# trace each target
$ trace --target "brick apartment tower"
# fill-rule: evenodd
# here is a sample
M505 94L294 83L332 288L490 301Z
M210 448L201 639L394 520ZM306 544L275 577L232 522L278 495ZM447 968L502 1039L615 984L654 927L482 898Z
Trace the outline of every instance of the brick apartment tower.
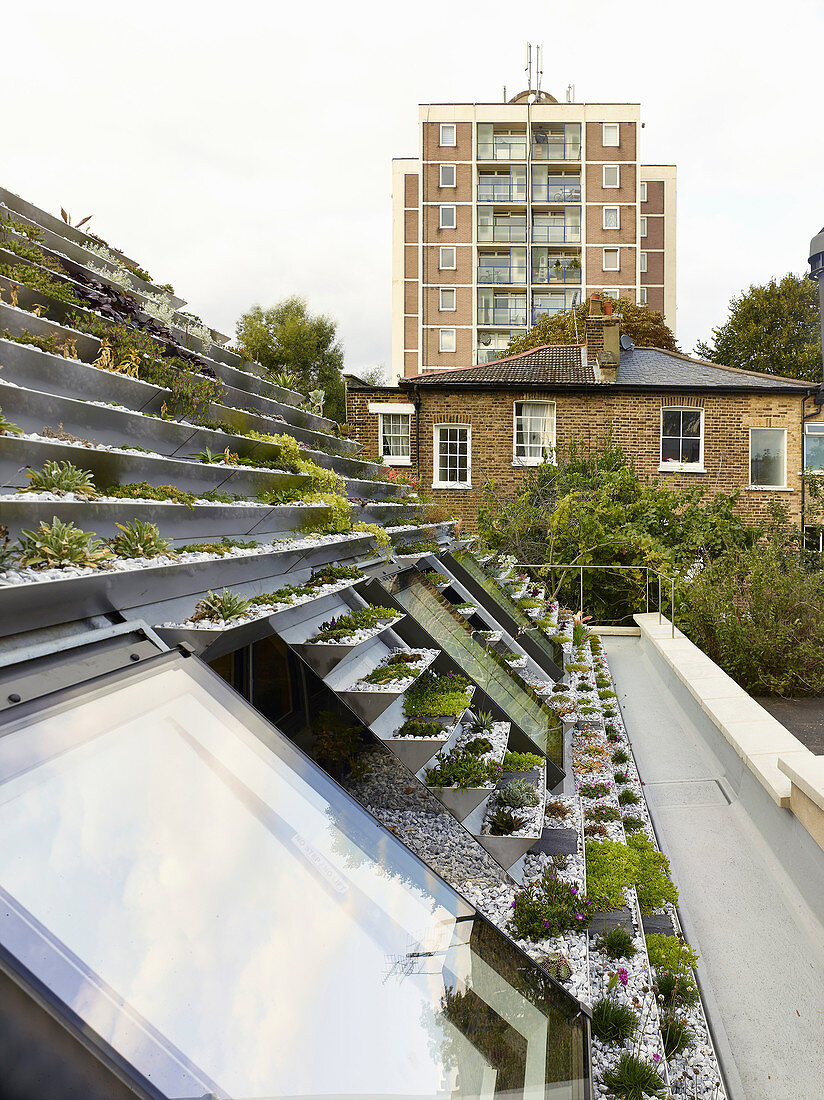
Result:
M543 314L563 310L597 290L628 298L662 311L670 327L675 330L675 237L676 167L640 164L640 105L560 103L546 92L525 92L501 104L431 104L419 106L419 158L393 160L393 378L481 363L497 358L512 336L525 332Z

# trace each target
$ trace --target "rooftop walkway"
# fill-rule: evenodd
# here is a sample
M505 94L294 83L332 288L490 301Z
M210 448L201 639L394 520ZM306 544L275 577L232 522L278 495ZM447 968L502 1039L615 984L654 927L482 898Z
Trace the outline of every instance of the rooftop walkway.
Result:
M609 637L603 639L641 776L645 781L650 808L662 848L668 854L681 899L681 915L685 933L700 955L698 972L732 1100L815 1100L824 1094L824 927L782 866L777 854L735 793L723 765L641 637ZM774 805L776 815L790 813Z

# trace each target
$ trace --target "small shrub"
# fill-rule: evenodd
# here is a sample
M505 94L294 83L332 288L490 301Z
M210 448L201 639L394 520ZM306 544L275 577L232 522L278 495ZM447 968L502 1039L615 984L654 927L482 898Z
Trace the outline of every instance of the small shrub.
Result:
M323 623L317 633L308 639L309 643L328 642L335 642L349 637L359 630L364 629L373 629L397 617L398 612L393 609L376 606L358 608Z
M587 823L584 827L584 833L585 837L605 837L608 835L608 831L605 825L600 823Z
M640 802L638 794L630 789L620 790L618 797L618 801L621 806L636 805Z
M573 812L571 808L559 800L549 800L546 804L546 808L545 812L547 817L558 817L565 819L573 815Z
M669 1008L680 1007L690 1007L697 1003L699 996L698 988L688 970L661 970L656 973L655 987L665 1007Z
M503 771L520 771L525 772L543 766L545 759L533 753L507 752L504 757L503 762Z
M695 967L698 960L698 954L680 937L658 933L651 933L645 937L651 965L658 971L664 970L673 971L688 971Z
M495 761L483 761L473 753L454 748L450 753L437 755L437 764L428 768L425 774L425 781L427 785L440 788L456 786L463 789L471 787L489 787L500 777L500 765Z
M640 908L643 913L648 913L668 902L677 904L677 890L668 876L669 864L667 858L657 851L646 836L635 835L628 838L627 843L605 839L600 841L588 840L586 846L587 878L590 896L596 909L608 911L620 908L625 902L625 889L633 885L637 890Z
M364 575L361 569L355 566L342 566L326 565L312 571L309 584L319 586L334 583L341 580L350 580L361 579Z
M539 794L535 787L525 779L510 781L498 794L498 800L505 805L520 808L537 805L539 801Z
M438 571L430 570L423 574L426 580L430 583L436 586L446 585L450 582L450 578L446 575Z
M625 1051L615 1066L606 1070L603 1076L603 1083L607 1090L613 1093L620 1100L642 1100L646 1096L660 1098L666 1094L666 1086L654 1065L633 1053Z
M514 907L509 923L509 929L516 938L537 941L552 937L572 928L580 931L588 926L590 919L590 907L584 896L580 894L576 887L558 878L551 869L546 869L538 880L527 885L516 895Z
M407 662L399 661L386 663L375 668L361 678L361 682L378 685L383 685L417 676L420 672Z
M490 835L498 836L503 835L510 835L523 827L526 823L526 818L518 815L511 809L504 807L499 807L488 816L486 824Z
M166 554L175 557L174 553L170 553L170 540L160 538L158 527L153 523L136 520L124 525L119 523L115 524L122 533L109 541L109 545L116 555L122 558L149 558Z
M687 1026L685 1021L669 1012L665 1012L660 1019L660 1026L664 1049L665 1057L668 1060L692 1046L695 1040L695 1036L693 1030Z
M613 730L607 729L606 734L607 741L614 744L620 741L620 736L617 732Z
M592 1018L592 1030L595 1036L603 1042L610 1044L621 1044L627 1041L634 1035L639 1023L639 1018L635 1011L628 1005L619 1003L607 997L602 997L593 1005Z
M111 550L92 534L76 528L73 523L64 523L54 516L51 526L42 521L37 531L22 529L20 537L20 566L36 569L62 568L69 566L96 568L107 563L112 556Z
M468 741L463 743L462 748L465 752L469 752L477 756L482 756L492 751L493 745L489 739L484 737L475 737Z
M559 952L554 952L546 954L539 955L536 960L542 968L546 970L558 983L566 983L572 977L572 969L566 956Z
M616 771L614 774L614 780L616 784L621 785L625 784L629 782L629 777L627 771Z
M12 545L8 528L5 524L0 524L0 573L8 570L12 565L17 555L17 551Z
M404 711L407 717L457 717L469 706L470 700L468 692L469 682L462 676L452 673L448 673L440 675L427 671L417 679L404 696Z
M190 508L198 498L195 494L170 485L162 486L154 486L144 481L140 483L129 483L122 485L109 486L102 492L106 496L121 499L145 499L157 501L170 501L174 503L183 504Z
M636 832L645 828L646 823L644 819L635 815L625 815L622 819L622 823L626 833L630 834Z
M478 711L470 723L472 732L478 735L488 734L493 731L494 723L493 715L489 712Z
M582 784L579 789L579 794L584 797L589 798L597 798L606 796L609 792L610 788L608 783L599 780L598 782Z
M428 722L422 719L407 719L397 732L397 736L410 736L434 739L440 738L445 733L445 729L439 722Z
M619 925L600 936L596 942L599 950L613 960L632 958L637 952L632 935L623 927Z
M197 603L192 617L192 621L211 620L219 620L228 621L245 616L252 605L252 601L240 596L228 589L224 589L219 593L211 591Z
M628 763L629 759L629 754L623 749L616 749L613 753L611 759L612 759L612 763L619 766Z
M30 484L19 491L35 493L43 492L64 493L74 493L79 496L90 498L98 495L90 471L79 469L69 462L47 461L39 471L28 469L27 474Z
M591 807L585 811L585 819L589 821L602 822L616 821L620 819L620 814L617 808L608 804L598 804Z

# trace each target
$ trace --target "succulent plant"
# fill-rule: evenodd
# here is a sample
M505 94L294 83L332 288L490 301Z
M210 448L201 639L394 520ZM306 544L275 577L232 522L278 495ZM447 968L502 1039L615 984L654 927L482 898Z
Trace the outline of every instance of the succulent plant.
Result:
M539 964L543 969L547 970L556 981L563 983L567 982L570 978L572 974L572 969L568 960L561 952L553 952L538 956L537 960Z
M474 755L480 756L492 751L493 747L492 743L488 738L482 737L475 737L466 742L461 746L464 751L472 753Z
M164 554L175 556L169 549L170 541L160 537L158 528L154 523L144 522L139 519L124 525L117 522L121 534L110 540L109 544L115 554L123 558L149 558Z
M494 720L491 712L478 711L471 724L472 732L477 735L485 734L492 731L494 724Z
M211 591L197 603L192 617L192 621L209 620L220 620L227 621L241 617L246 614L251 605L251 601L240 596L228 589L224 589L219 594Z
M28 469L26 474L31 483L19 491L23 492L39 492L74 493L81 496L92 497L98 495L94 485L91 472L77 467L68 461L64 462L48 460L39 471Z
M281 388L294 390L299 381L297 375L288 371L281 371L270 374L270 381L275 385Z
M8 527L4 524L0 524L0 572L7 570L13 563L16 556L16 552L11 543Z
M505 805L517 808L537 805L539 801L539 796L535 786L525 779L513 780L498 792L498 800Z
M521 817L508 808L501 807L494 811L487 820L489 832L492 836L510 835L523 827L526 823L526 818Z
M54 516L51 526L42 522L37 531L21 530L20 543L21 548L20 563L23 567L38 569L57 568L75 566L95 568L107 562L112 556L111 550L92 534L76 528L73 523L64 523Z

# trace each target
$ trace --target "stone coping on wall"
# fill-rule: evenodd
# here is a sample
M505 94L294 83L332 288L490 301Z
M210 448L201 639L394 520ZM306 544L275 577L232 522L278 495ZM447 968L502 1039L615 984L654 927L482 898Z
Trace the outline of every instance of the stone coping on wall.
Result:
M798 817L820 845L824 848L824 757L818 758L679 630L673 633L670 621L656 612L634 616L643 637L655 649L774 802L783 808L797 811L794 804L795 774L805 777L804 796L818 805L821 816L820 838L800 813ZM817 793L815 798L809 793L814 787Z

